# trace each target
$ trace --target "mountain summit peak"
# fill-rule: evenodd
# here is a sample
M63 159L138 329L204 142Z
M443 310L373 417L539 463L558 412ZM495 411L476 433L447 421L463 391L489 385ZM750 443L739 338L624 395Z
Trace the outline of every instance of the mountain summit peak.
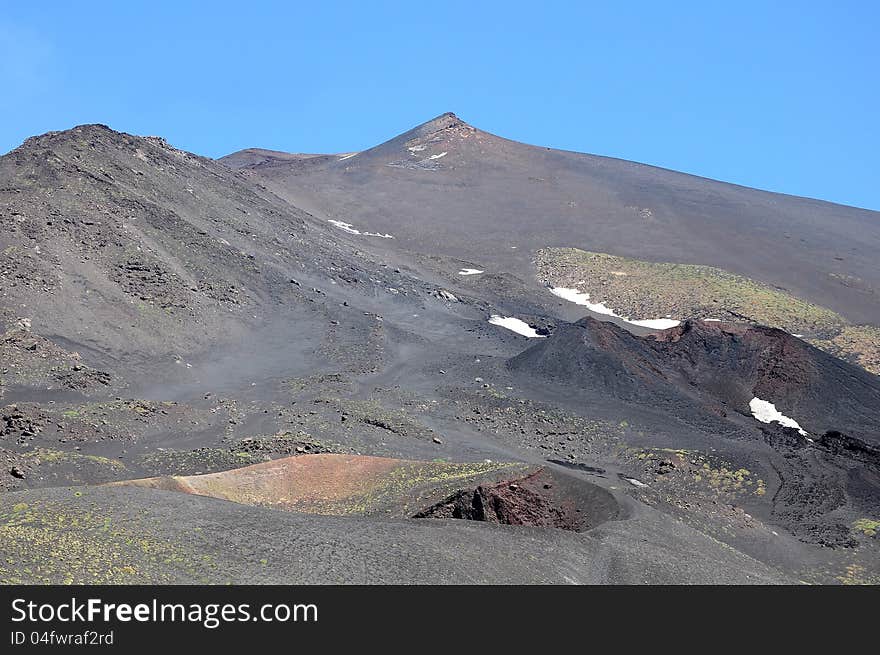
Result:
M437 125L445 127L458 126L466 125L467 124L453 112L445 112L423 124L426 125Z
M474 131L475 129L460 118L454 112L446 112L413 128L409 131L386 143L395 143L399 140L408 142L414 139L422 139L429 138L440 132L444 132L448 130L462 130Z
M410 132L416 132L422 134L427 134L446 129L463 127L470 128L470 126L453 112L445 112L429 120L414 127Z

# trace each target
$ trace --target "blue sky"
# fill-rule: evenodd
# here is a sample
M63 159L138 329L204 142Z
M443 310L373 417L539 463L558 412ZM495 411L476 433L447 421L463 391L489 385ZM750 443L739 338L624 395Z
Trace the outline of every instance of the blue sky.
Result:
M476 126L519 141L624 158L766 189L880 209L880 48L877 44L880 4L874 1L794 2L478 2L203 2L4 2L0 14L0 153L13 148L30 135L96 121L133 134L160 134L179 147L212 157L250 146L305 152L337 152L368 148L447 110Z

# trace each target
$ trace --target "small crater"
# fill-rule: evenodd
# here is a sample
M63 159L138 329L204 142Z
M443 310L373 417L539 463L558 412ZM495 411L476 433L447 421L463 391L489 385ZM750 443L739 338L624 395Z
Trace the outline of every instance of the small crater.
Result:
M582 532L618 516L619 508L612 494L599 487L568 476L558 476L542 468L526 476L489 485L481 485L471 489L461 489L442 501L414 515L413 518L432 518L461 519L499 524L556 528L569 531Z

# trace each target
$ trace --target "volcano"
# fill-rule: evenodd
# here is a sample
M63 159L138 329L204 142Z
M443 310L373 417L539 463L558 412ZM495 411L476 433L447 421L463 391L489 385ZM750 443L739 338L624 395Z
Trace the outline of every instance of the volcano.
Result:
M475 128L448 112L369 150L316 155L252 148L215 160L180 150L159 137L130 135L96 123L34 137L0 158L0 578L5 583L229 583L875 583L880 581L880 389L879 214L736 186L631 162L516 143Z
M358 153L288 162L278 158L245 166L279 194L319 218L345 220L373 231L394 234L400 247L425 252L437 251L488 267L531 277L531 255L545 246L565 246L654 261L670 261L715 266L788 290L796 296L831 308L857 323L880 322L880 307L875 292L880 283L875 254L880 244L877 213L815 200L765 192L622 160L517 143L475 128L452 113L445 113L376 147ZM242 167L240 152L220 160Z

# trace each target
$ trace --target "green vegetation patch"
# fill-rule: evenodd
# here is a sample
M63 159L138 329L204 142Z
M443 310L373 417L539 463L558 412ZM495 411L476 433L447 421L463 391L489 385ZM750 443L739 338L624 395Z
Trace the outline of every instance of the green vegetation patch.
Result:
M38 472L41 483L37 486L91 484L116 480L126 477L128 470L125 464L118 460L102 456L85 454L74 451L66 451L44 448L39 448L21 454L25 466Z
M847 566L845 572L841 575L837 576L838 581L845 585L875 585L880 584L880 576L879 576L868 571L865 566L858 564L852 564Z
M855 530L867 536L874 537L880 532L880 521L867 518L862 518L855 521L852 525Z
M846 326L835 336L825 339L809 339L810 343L823 350L857 365L873 373L880 375L880 328L869 326L862 325L858 326Z
M757 478L750 470L741 467L737 468L717 458L697 451L682 449L626 447L623 452L625 457L632 457L642 466L643 474L655 484L676 483L687 487L692 486L713 494L749 494L763 497L766 493L766 485L763 479Z
M346 452L343 446L314 438L309 433L302 431L293 432L289 431L281 431L273 435L263 435L241 438L234 442L230 449L236 454L249 454L257 460L265 459L271 456Z
M42 448L39 448L22 454L23 457L39 464L82 463L90 463L94 465L120 471L125 470L125 466L121 461L102 456L85 454L74 452Z
M152 475L192 475L223 471L242 467L264 461L265 457L255 455L249 452L224 448L205 448L185 451L157 451L138 456L137 461L138 466Z
M572 248L547 248L537 251L535 260L540 280L555 287L566 287L589 293L591 302L602 302L620 315L640 320L670 316L677 319L714 319L763 325L801 335L813 345L875 373L880 373L880 328L869 326L854 326L834 311L798 298L784 291L716 267L688 264L650 262Z
M190 552L165 538L150 535L148 531L136 530L127 525L120 525L107 515L80 507L70 508L58 503L38 502L0 503L0 584L132 584L172 582L199 561ZM188 571L196 580L200 577L197 571Z
M541 279L556 286L572 287L590 293L591 302L603 302L620 314L640 318L654 318L669 315L678 318L712 318L726 320L745 320L798 333L826 333L840 329L847 321L833 311L805 301L753 280L710 266L670 263L656 263L571 248L549 248L538 251L536 261Z

